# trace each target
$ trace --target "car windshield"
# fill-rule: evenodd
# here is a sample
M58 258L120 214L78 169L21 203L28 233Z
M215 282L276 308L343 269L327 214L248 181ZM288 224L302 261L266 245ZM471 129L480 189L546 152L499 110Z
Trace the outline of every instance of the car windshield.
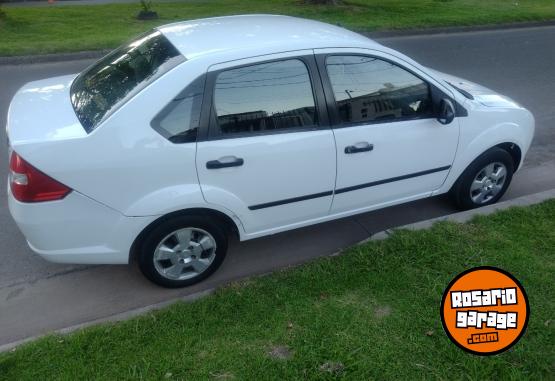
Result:
M156 78L169 70L185 59L171 43L158 31L151 31L115 50L88 68L75 79L71 87L71 101L77 116L85 130L89 133L110 113L150 83Z

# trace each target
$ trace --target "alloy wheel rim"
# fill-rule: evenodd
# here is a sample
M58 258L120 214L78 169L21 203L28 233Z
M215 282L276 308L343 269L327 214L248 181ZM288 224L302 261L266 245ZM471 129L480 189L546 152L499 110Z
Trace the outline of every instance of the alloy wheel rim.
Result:
M476 175L470 187L470 197L475 204L484 204L490 201L500 193L505 183L507 175L507 168L503 163L497 162L489 164L480 170Z
M205 230L191 227L187 227L174 231L162 239L155 249L153 259L155 268L160 275L168 279L175 280L184 280L193 278L203 273L212 263L216 256L216 242L213 236Z

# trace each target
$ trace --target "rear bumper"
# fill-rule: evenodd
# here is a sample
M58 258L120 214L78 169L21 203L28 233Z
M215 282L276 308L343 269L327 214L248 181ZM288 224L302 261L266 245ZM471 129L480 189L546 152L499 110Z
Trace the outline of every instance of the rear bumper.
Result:
M10 212L16 223L26 238L31 249L48 261L63 263L96 264L124 264L129 262L129 250L137 235L157 216L147 217L127 217L116 211L103 205L77 192L73 191L62 200L49 202L35 203L22 203L16 200L8 187L8 202Z

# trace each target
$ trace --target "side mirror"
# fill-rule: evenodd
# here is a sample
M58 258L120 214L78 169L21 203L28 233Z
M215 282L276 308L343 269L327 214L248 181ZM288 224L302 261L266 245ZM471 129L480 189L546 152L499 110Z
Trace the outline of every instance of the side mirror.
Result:
M450 124L454 120L455 116L455 108L451 100L447 98L442 98L439 105L439 110L437 118L438 122L444 125Z

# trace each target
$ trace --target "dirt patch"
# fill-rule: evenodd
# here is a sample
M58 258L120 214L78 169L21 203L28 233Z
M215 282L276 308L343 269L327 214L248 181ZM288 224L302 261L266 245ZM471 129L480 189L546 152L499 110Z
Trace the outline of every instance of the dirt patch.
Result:
M286 346L274 346L270 347L267 353L270 358L281 360L285 360L289 359L292 355L292 351Z
M211 375L213 379L220 380L231 380L235 379L235 375L229 372L211 372L210 375Z
M327 362L318 367L321 372L329 373L334 375L338 375L342 374L345 368L345 366L340 362Z
M375 309L374 314L375 317L380 319L388 316L391 315L392 310L391 307L386 305L387 306L380 306Z

